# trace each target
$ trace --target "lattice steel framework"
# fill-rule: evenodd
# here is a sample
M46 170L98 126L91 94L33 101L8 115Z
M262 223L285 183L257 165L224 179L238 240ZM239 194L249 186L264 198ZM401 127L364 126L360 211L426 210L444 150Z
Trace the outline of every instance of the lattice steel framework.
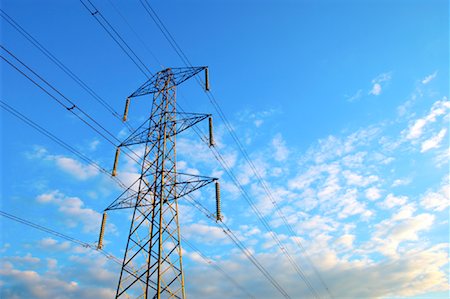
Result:
M216 180L215 178L178 173L176 163L176 135L210 116L205 114L184 113L178 114L182 117L177 120L176 89L177 85L206 69L205 67L166 69L159 72L152 77L127 99L124 116L126 120L130 98L151 94L153 98L151 113L147 121L136 130L118 146L112 175L116 175L117 159L121 148L141 144L145 145L139 178L105 210L132 208L133 212L129 234L116 294L116 298L185 298L184 279L182 264L178 207L179 198Z

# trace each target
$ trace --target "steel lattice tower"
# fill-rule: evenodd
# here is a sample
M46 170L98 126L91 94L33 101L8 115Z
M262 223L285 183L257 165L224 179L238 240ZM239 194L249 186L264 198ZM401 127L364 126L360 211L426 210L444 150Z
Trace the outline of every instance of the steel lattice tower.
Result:
M185 298L184 277L183 272L178 207L178 199L183 196L216 180L215 178L185 174L177 172L176 155L176 135L205 119L210 118L210 137L211 135L211 115L192 113L177 113L176 94L176 86L202 71L205 71L206 87L208 91L208 71L206 67L164 69L157 73L127 98L124 116L126 121L130 99L150 94L153 98L150 116L146 122L137 129L117 147L113 171L113 177L116 173L119 153L121 149L137 145L145 145L139 178L105 210L98 247L102 247L106 211L116 209L133 208L133 214L116 294L116 298ZM220 219L220 209L216 218ZM210 138L210 146L214 142Z

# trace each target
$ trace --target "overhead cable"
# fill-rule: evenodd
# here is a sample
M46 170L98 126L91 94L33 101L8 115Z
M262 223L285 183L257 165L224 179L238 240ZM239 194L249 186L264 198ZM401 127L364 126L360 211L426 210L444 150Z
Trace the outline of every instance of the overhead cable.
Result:
M64 108L74 115L98 134L115 147L117 146L115 142L120 143L120 140L96 120L81 108L73 101L67 97L65 95L27 65L11 52L2 45L0 45L1 48L35 76L52 90L58 94L62 99L59 98L53 94L45 87L34 79L28 74L27 74L9 59L2 55L0 55L1 58L18 72L25 77ZM128 153L125 154L138 163L138 161ZM139 158L133 151L133 153Z
M125 189L128 187L120 181L117 177L110 176L111 171L106 169L101 166L96 162L82 153L53 134L17 110L2 100L0 100L0 107L31 127L37 131L50 139L61 146L74 154L89 165L93 166L100 172L108 175L112 179L120 186Z
M128 44L121 36L118 32L103 15L93 3L89 0L79 0L82 4L95 19L100 25L115 42L132 61L147 78L149 79L152 74L150 70L146 65L137 55Z
M99 103L115 117L120 120L121 118L117 111L105 100L101 97L90 87L71 70L63 63L34 37L28 32L16 21L10 16L2 9L0 7L0 15L15 29L25 38L54 63L65 73L87 92Z

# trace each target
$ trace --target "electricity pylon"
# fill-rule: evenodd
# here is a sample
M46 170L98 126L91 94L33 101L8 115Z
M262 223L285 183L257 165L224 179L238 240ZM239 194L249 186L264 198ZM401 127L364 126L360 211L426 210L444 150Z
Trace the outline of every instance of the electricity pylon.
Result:
M207 114L189 113L177 113L176 94L176 86L205 70L205 88L209 90L208 77L208 69L204 67L190 67L186 68L169 68L158 72L127 98L124 115L124 122L127 118L130 99L151 94L153 98L150 117L117 147L112 176L116 175L119 154L121 149L137 145L145 145L139 178L105 210L98 246L102 247L106 213L109 210L132 208L133 214L116 294L116 298L185 298L185 293L178 209L178 199L212 182L216 181L216 194L219 194L217 179L208 177L186 174L177 172L176 153L176 135L203 120L209 117L210 131L210 146L213 146L211 116ZM217 219L220 219L220 208L217 208Z

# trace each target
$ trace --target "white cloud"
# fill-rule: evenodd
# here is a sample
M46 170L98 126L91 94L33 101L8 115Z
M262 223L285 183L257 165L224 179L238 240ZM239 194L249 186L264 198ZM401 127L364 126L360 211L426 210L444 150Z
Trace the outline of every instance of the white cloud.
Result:
M427 76L421 81L423 85L424 84L425 85L431 82L437 75L437 71L435 71L435 72Z
M379 82L377 83L386 82L390 80L391 80L392 76L392 72L385 72L387 73L383 73L379 75L371 81L373 82L371 83Z
M56 259L50 258L45 259L47 260L47 268L50 270L56 269L58 264L58 261Z
M390 219L385 220L380 223L375 225L376 230L373 235L371 243L376 246L376 251L377 251L387 256L395 256L398 254L399 246L406 241L419 241L419 233L429 230L434 222L435 216L430 214L424 213L415 216L411 215L409 217L405 217L403 210L401 210Z
M242 185L246 185L258 179L258 178L255 174L255 170L259 177L261 178L265 178L267 174L268 165L266 161L264 161L261 159L254 159L250 160L252 161L254 167L250 166L249 163L246 162L240 165L237 172L238 172L237 178L240 184Z
M446 147L446 148L439 150L433 159L433 161L437 168L441 168L444 166L448 167L448 166L450 159L450 147Z
M379 179L378 177L374 175L370 175L366 177L363 176L351 171L347 170L346 170L344 171L343 172L343 176L344 176L346 180L348 185L353 185L357 186L364 187L370 184L378 181Z
M44 147L36 145L34 145L32 151L30 152L25 153L25 156L29 159L40 159L44 158L48 155L48 151Z
M422 153L438 147L439 147L447 132L447 130L446 128L439 130L439 133L428 139L424 141L421 145L421 151Z
M410 184L411 183L411 179L409 178L405 178L407 179L397 179L392 183L392 187L405 186Z
M326 180L322 186L318 191L317 193L317 197L322 201L328 200L329 199L334 199L338 193L342 188L340 184L339 183L339 178L335 175L330 175Z
M82 223L83 229L87 232L98 231L101 217L100 213L97 212L89 208L84 208L84 202L80 198L76 197L68 197L63 194L57 190L46 193L42 194L37 197L37 202L45 204L54 204L58 206L58 210L66 217L64 219L69 226L75 226L79 223Z
M352 154L350 154L342 158L342 164L347 167L350 168L362 168L364 164L365 159L367 156L367 152L363 151Z
M223 231L219 227L202 223L191 223L193 224L183 226L183 234L186 238L191 239L191 238L197 241L207 244L212 244L218 242L226 244L230 242L227 237Z
M38 246L42 248L47 251L65 251L69 249L71 247L69 241L61 242L49 237L43 239L38 242Z
M405 204L407 202L408 198L409 197L403 196L396 196L391 193L387 195L384 201L380 203L380 206L384 208L389 209L393 208L397 206L401 206Z
M263 123L264 121L262 119L258 119L254 121L254 125L257 127L260 127Z
M59 263L57 259L49 258L44 262L40 263L40 269L35 271L27 269L23 270L19 267L16 262L3 259L0 263L0 274L1 280L4 284L0 291L1 298L34 298L38 299L51 298L60 299L95 298L104 299L113 297L115 293L114 285L117 274L111 271L110 263L108 266L106 258L98 255L87 256L74 258L77 262L70 265ZM104 276L104 272L108 273L107 277ZM117 266L113 269L117 271Z
M351 216L356 215L361 215L362 218L366 219L371 217L373 213L367 209L365 204L359 201L358 200L358 193L356 189L350 189L345 192L345 194L339 198L336 203L338 207L332 212L336 212L338 219L344 219Z
M425 119L418 119L409 129L409 131L407 137L409 139L415 139L420 137L421 136L423 127L427 124L427 120Z
M307 212L313 209L318 206L318 201L315 196L315 191L312 189L306 189L298 198L302 198L296 202L296 204L300 209L301 211L305 211Z
M391 221L398 221L410 218L412 218L417 209L416 205L414 203L410 203L400 207L392 217Z
M381 83L386 82L391 80L391 72L387 73L384 73L379 75L374 79L372 80L372 84L373 84L372 88L369 92L369 94L377 96L381 94L382 90L382 86Z
M23 264L27 265L29 268L32 264L36 264L40 263L41 259L32 255L31 253L28 253L24 256L17 256L7 257L3 258L4 261L15 262L13 263Z
M369 93L369 94L376 95L376 96L381 94L382 88L380 84L379 83L375 83L372 88L370 92Z
M428 115L422 118L417 119L408 129L406 136L406 138L411 140L419 138L423 134L423 129L428 123L435 122L438 116L445 115L450 107L450 101L447 100L447 98L443 98L443 99L435 102L432 107Z
M347 99L348 102L354 102L361 98L362 94L363 94L363 90L361 89L359 89L356 93L351 96L348 96Z
M27 153L27 158L32 159L43 159L55 162L58 167L69 174L80 180L85 180L96 176L100 173L98 168L91 164L84 164L77 160L72 158L61 155L53 155L49 154L47 150L43 147L39 146L35 146L33 153Z
M94 140L93 141L89 143L89 148L91 151L95 151L100 143L100 141L96 139Z
M269 110L264 110L258 111L256 112L247 110L240 112L238 116L240 120L244 122L248 120L252 121L253 124L258 128L269 118L274 115L280 112L279 110L275 109L267 109Z
M289 152L281 135L282 134L278 134L273 138L272 143L272 145L274 149L274 156L275 160L281 162L281 161L285 161L288 158Z
M381 190L379 188L375 187L370 187L372 188L368 188L365 193L366 196L369 200L374 201L380 198L381 196Z
M436 193L430 190L421 198L420 203L425 209L435 211L442 211L446 209L450 206L450 192L449 177L447 176L443 181L441 188Z
M316 235L320 234L324 232L328 232L335 231L339 224L331 218L325 216L316 215L306 218L308 219L303 219L297 223L297 229L301 232L307 232L311 235Z
M66 157L60 156L55 156L54 159L57 165L63 170L67 172L77 178L81 180L85 180L89 178L93 177L99 174L99 170L92 165L85 165L74 159Z
M319 166L314 165L314 166L309 167L306 171L299 174L295 177L289 180L288 183L289 188L294 189L302 189L307 188L313 183L317 180L321 178L323 169Z
M356 239L355 235L349 234L345 234L343 235L337 239L336 239L334 243L339 247L341 247L346 250L348 250L352 249L354 240Z

